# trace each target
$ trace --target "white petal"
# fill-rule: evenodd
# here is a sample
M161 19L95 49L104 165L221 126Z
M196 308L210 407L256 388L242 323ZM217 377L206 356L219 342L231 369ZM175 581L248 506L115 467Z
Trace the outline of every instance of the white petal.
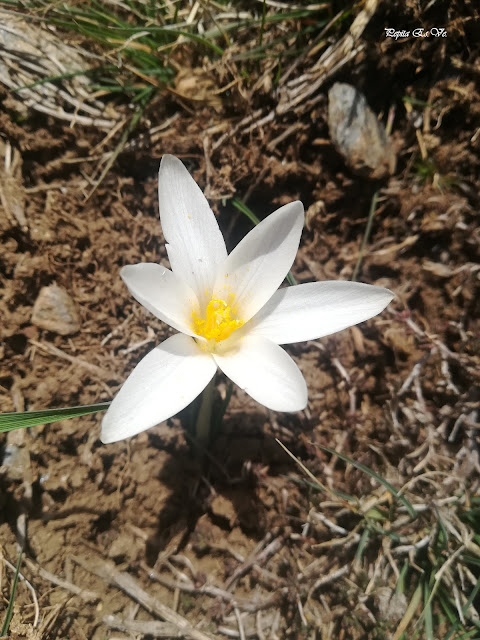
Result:
M220 268L215 287L215 297L229 301L229 294L234 294L234 305L238 308L240 319L246 323L269 299L284 279L294 260L298 248L304 220L303 204L297 200L282 207L270 215L251 230L235 248Z
M164 155L160 166L158 183L160 218L172 271L189 285L195 292L202 306L205 302L206 292L212 290L217 272L217 266L225 260L227 253L224 240L216 219L202 192L180 160L170 155Z
M390 290L376 286L346 281L327 281L302 284L278 290L245 328L249 335L265 336L277 344L285 344L320 338L364 321L380 313L395 296Z
M302 410L306 407L308 398L307 388L304 377L291 357L278 345L262 337L249 335L238 341L238 349L229 351L222 355L216 353L212 354L217 364L228 377L258 402L273 410L293 412Z
M136 265L129 265L122 268L120 274L133 297L158 318L172 327L188 335L195 335L191 325L192 312L198 308L198 301L193 291L171 271L161 265L152 263L141 263Z
M114 399L102 421L101 437L102 443L111 443L137 434L169 418L184 408L198 396L215 374L217 368L212 356L200 350L193 339L182 334L176 334L166 340L151 351L141 360L127 379Z

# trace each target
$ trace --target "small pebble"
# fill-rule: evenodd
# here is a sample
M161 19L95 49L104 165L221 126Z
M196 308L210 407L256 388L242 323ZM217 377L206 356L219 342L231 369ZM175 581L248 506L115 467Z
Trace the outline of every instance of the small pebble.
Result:
M11 480L20 480L25 477L26 459L26 453L24 449L14 444L7 444L3 450L3 454L0 458L0 468L1 472L6 472L8 476Z
M396 163L395 153L382 125L368 105L365 96L354 87L344 83L337 83L329 90L328 121L331 138L338 152L343 156L350 167L355 173L374 179L382 179L394 174Z
M60 287L54 284L41 289L34 305L31 319L32 323L43 329L62 335L70 335L76 333L80 328L80 318L73 301L67 292Z

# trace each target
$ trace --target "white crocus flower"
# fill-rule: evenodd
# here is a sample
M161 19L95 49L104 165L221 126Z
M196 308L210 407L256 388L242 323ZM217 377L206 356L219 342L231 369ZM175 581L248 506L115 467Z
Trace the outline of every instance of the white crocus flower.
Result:
M134 369L113 401L102 422L101 440L110 443L139 433L173 416L194 400L209 383L219 368L254 399L272 410L293 412L305 409L307 402L307 388L303 375L293 360L279 345L320 338L361 322L381 312L393 298L392 292L382 287L344 281L331 281L302 284L277 290L292 265L298 248L304 221L304 206L298 201L285 205L262 221L227 255L225 243L216 219L200 189L179 160L167 154L162 160L159 173L159 210L171 270L158 264L146 263L122 267L121 276L134 298L158 318L180 332L170 337L149 352Z

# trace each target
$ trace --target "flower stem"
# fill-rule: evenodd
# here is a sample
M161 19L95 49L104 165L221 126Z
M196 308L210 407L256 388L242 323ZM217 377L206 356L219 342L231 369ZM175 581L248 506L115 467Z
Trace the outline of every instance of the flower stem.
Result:
M202 393L201 401L195 425L195 436L199 444L203 446L207 446L210 437L210 433L212 418L213 392L215 387L215 380L216 376L214 375Z

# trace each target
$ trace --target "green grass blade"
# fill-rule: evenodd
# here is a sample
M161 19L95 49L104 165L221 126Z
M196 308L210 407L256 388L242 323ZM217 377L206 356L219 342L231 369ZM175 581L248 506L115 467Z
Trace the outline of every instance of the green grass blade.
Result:
M468 599L463 608L463 613L465 617L468 617L468 612L470 607L477 596L480 589L480 577L479 577ZM453 619L453 624L446 636L444 640L450 640L457 631L458 631L460 624L459 620ZM468 633L478 633L478 630L474 630Z
M478 593L480 589L480 577L479 577L468 599L463 608L463 613L466 617L468 615L468 611L474 600L477 596Z
M13 615L14 605L15 599L19 576L20 568L23 553L24 552L20 551L15 571L14 579L11 592L9 603L7 609L5 618L0 632L0 637L6 637L8 634L9 626Z
M359 567L360 566L364 551L368 543L370 536L370 532L367 526L363 531L359 542L355 556L355 561Z
M409 568L409 561L405 561L400 571L400 574L397 582L395 591L398 595L398 593L404 594L406 589L406 585L405 584L406 578Z
M438 601L441 605L442 609L452 626L448 634L446 635L445 640L449 640L453 636L458 640L461 631L463 634L463 627L457 614L452 608L451 604L443 594L439 594Z
M439 526L439 530L436 537L435 541L439 548L439 554L448 549L449 535L438 508L434 505L435 512L437 516L437 521Z
M16 429L36 426L87 415L107 410L110 404L110 402L96 404L47 410L24 412L16 412L0 414L0 432L5 432Z
M472 556L468 554L463 554L463 559L464 563L469 564L471 564L477 567L480 567L480 559L474 556Z
M46 77L29 84L20 86L11 90L13 93L17 93L23 90L33 88L37 86L42 85L49 83L55 84L54 83L80 76L87 76L97 72L105 72L105 70L114 70L113 65L108 68L104 67L93 68L51 76Z
M398 491L386 480L370 468L356 461L351 458L332 449L321 445L317 445L320 449L338 457L338 458L347 463L362 471L380 483L400 502L404 505L412 519L413 520L417 518L417 515L412 505L407 498Z
M354 283L356 281L361 267L366 247L369 240L370 235L374 217L375 215L379 191L376 191L373 196L371 202L367 223L364 235L362 239L360 248L357 260L351 279Z
M231 202L235 208L247 216L254 225L258 225L260 223L260 219L253 213L249 207L240 200L234 197Z
M322 492L326 493L327 489L317 481L316 482L310 481L305 478L301 478L289 477L289 480L295 484L308 487L317 492ZM332 489L330 492L338 498L354 505L358 504L358 500L354 497L339 490Z
M431 603L432 598L431 597L430 586L427 580L425 580L423 589L424 593L424 601L425 605L424 612L424 618L425 640L435 640L434 636L433 625L433 615Z
M290 270L289 271L286 278L288 282L291 286L293 286L297 284L297 282L294 277Z
M112 27L108 32L109 35L117 36L120 38L127 38L141 31L148 32L153 37L163 36L164 40L167 36L171 44L174 44L174 38L182 36L197 44L202 45L210 49L219 56L223 55L224 51L222 48L204 36L181 29L165 27L144 25L132 27L128 25L120 27ZM143 41L145 37L139 40Z
M400 640L411 621L421 600L422 596L422 589L421 584L418 584L414 592L403 617L399 623L395 632L393 636L392 635L392 640Z

